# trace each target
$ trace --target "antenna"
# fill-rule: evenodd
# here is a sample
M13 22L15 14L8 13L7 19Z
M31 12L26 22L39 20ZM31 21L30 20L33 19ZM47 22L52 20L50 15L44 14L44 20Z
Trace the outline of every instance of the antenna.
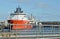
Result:
M17 4L19 8L20 3L19 0L17 0Z
M31 21L33 17L32 18L32 13L31 16Z

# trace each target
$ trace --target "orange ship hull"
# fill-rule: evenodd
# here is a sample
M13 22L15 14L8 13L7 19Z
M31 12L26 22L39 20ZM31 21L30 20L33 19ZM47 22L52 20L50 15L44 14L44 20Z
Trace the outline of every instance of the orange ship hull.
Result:
M12 27L13 30L19 29L17 30L22 29L31 29L32 27L32 25L29 25L29 21L23 20L8 20L9 23L13 24Z

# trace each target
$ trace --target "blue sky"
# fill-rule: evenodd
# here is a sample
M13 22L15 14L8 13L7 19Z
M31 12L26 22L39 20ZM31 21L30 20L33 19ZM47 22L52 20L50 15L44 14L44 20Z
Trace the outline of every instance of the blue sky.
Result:
M35 15L36 19L38 19L42 21L60 21L60 0L0 0L0 20L6 20L11 12L12 14L13 12L16 8L17 6L18 8L18 5L21 7L24 12L30 15L32 13L34 17Z

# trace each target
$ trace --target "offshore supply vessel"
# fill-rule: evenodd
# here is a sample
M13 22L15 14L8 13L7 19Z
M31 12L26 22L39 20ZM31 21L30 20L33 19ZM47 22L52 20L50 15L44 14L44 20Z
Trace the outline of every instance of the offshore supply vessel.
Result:
M11 13L9 19L5 22L8 22L4 24L6 24L6 27L4 28L8 28L12 30L28 30L33 29L37 24L38 26L38 22L32 15L31 13L31 16L27 16L27 14L22 11L20 7L16 8L17 9L13 12L15 13ZM40 24L41 24L41 23L40 22Z
M18 9L17 7L15 12L10 14L10 20L9 18L8 23L12 24L12 29L16 30L16 29L20 30L18 29L32 29L33 27L33 25L31 25L29 20L25 13L22 11L21 12L21 8L18 7Z

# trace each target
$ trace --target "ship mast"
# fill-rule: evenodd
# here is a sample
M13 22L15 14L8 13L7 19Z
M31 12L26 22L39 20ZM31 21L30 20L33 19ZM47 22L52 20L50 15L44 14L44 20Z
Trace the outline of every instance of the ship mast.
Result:
M23 13L23 12L19 6L18 5L18 9L17 7L15 13Z

